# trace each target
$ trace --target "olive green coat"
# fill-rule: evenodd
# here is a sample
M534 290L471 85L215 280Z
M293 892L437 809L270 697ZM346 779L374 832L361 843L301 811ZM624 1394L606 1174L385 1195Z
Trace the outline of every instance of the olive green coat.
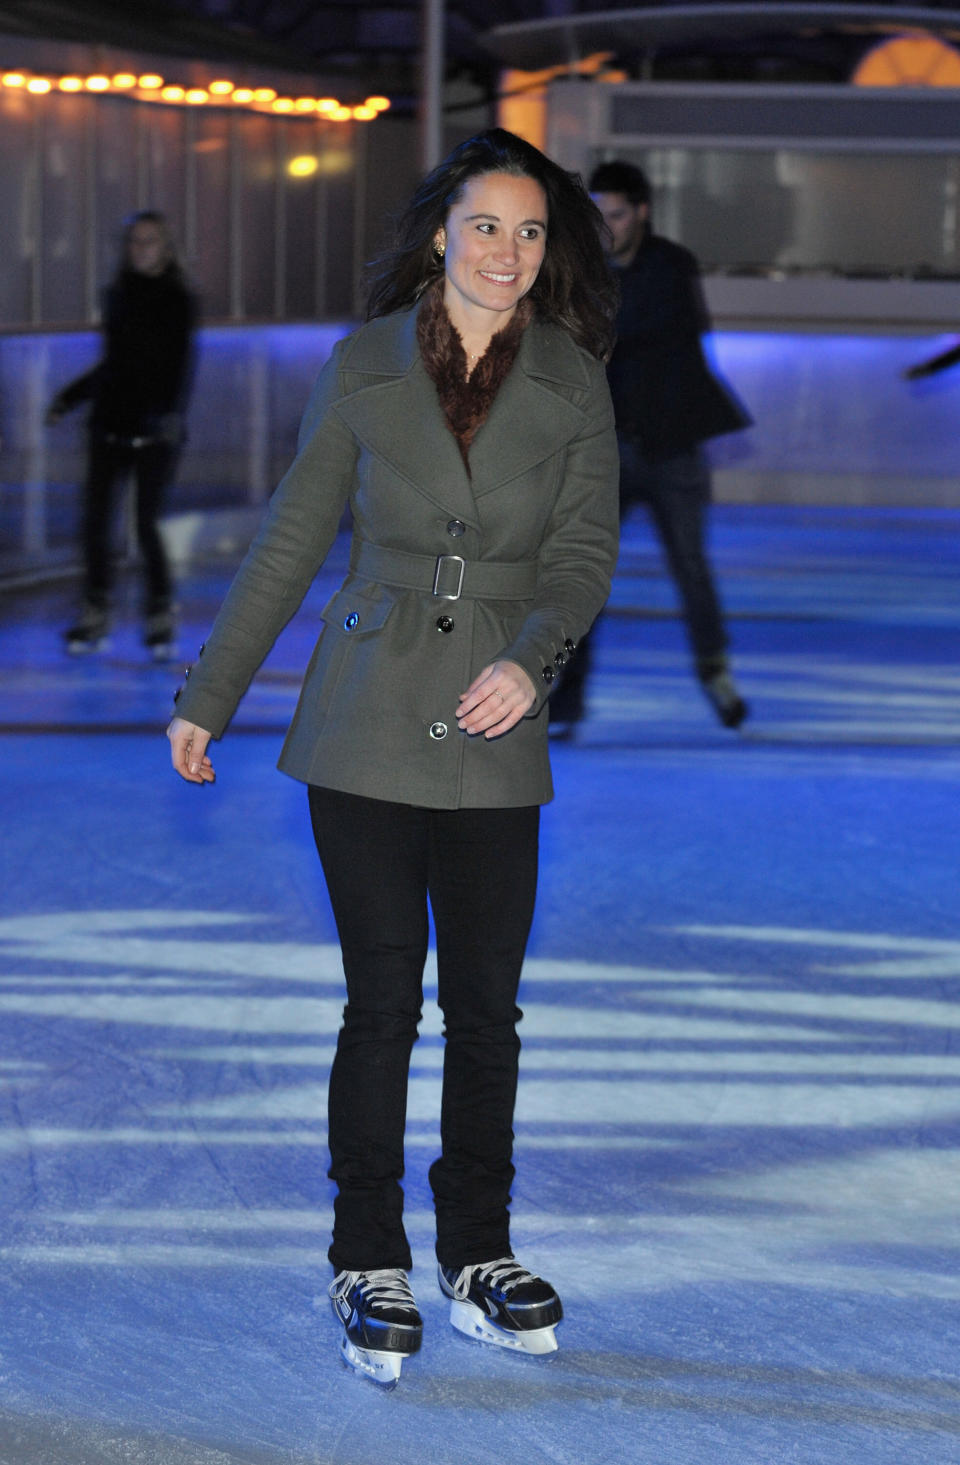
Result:
M515 806L547 802L552 796L544 702L559 665L588 628L608 595L618 544L618 458L605 368L555 325L533 322L526 328L516 360L471 448L469 475L417 348L415 310L376 319L339 343L318 380L303 420L297 457L280 484L176 707L179 715L219 737L283 626L295 612L331 546L348 502L354 519L352 569L323 612L323 624L279 762L279 768L302 781L377 798L436 808ZM483 668L501 657L525 667L537 690L537 703L513 730L499 738L468 737L456 728L458 697ZM462 598L442 599L431 592L435 558L451 554L464 559ZM356 560L369 544L415 556L409 574L371 570ZM526 566L530 584L519 589L490 582L490 563ZM447 560L441 589L456 590L461 566Z

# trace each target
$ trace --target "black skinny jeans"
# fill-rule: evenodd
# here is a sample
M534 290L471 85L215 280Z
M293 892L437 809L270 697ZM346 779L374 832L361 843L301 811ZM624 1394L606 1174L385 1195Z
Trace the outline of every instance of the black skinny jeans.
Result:
M621 469L620 486L622 512L635 502L643 501L653 519L667 559L668 565L682 602L688 635L698 666L722 660L728 644L725 623L705 545L706 520L711 499L711 475L705 452L700 446L666 460L652 461L645 459L634 439L619 437Z
M311 787L309 795L313 828L338 929L347 988L347 1002L330 1079L329 1112L330 1177L338 1184L330 1259L336 1269L410 1268L411 1256L403 1225L404 1136L409 1063L422 1005L422 975L428 947L428 897L434 919L445 1042L441 1115L441 1155L429 1169L437 1222L436 1256L443 1265L462 1266L510 1254L509 1219L514 1113L519 1055L517 989L534 908L537 877L539 808L432 810Z
M619 436L621 518L635 503L642 502L653 520L682 606L688 638L698 675L704 680L722 668L729 642L724 615L705 545L707 520L712 494L710 467L704 451L700 446L670 459L655 462L645 459L634 439ZM580 707L592 663L592 636L584 637L564 671L562 683L550 701L556 716Z
M136 528L145 579L144 613L149 615L169 608L171 593L170 569L158 525L164 494L175 469L179 449L166 442L154 442L136 448L122 442L112 442L98 434L90 434L85 494L83 538L86 574L86 598L100 610L107 607L114 579L112 544L113 519L118 483L130 474L134 479L136 490Z

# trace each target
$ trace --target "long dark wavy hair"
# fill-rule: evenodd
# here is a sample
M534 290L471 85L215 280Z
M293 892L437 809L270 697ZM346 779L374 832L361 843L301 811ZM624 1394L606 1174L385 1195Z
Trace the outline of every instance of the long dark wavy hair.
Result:
M543 190L548 204L545 258L529 295L540 318L556 322L592 355L605 360L612 349L618 289L602 249L603 221L578 174L567 172L532 145L506 130L494 128L466 140L424 178L396 223L393 244L368 267L367 320L412 307L430 285L444 275L443 261L435 254L434 239L471 178L497 172L533 179Z

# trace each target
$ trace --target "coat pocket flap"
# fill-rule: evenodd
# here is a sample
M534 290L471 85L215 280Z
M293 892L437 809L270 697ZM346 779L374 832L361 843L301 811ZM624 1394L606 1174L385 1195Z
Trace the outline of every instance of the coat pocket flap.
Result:
M384 594L374 598L360 593L355 589L347 587L336 591L322 611L322 618L327 625L352 635L358 636L382 629L394 605L393 599Z

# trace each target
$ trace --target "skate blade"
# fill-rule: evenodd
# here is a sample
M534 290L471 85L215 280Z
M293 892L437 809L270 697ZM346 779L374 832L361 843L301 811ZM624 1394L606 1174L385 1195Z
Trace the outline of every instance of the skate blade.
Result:
M387 1390L394 1389L399 1381L403 1359L406 1355L393 1352L387 1352L366 1349L356 1346L344 1332L340 1346L341 1358L345 1366Z
M108 651L111 647L111 639L107 635L92 641L85 641L66 639L65 646L68 654L74 656L84 656L99 652Z
M452 1300L451 1305L450 1320L453 1327L467 1337L483 1343L503 1347L513 1351L540 1356L557 1351L558 1347L554 1326L520 1331L511 1331L496 1325L472 1304Z
M178 644L173 642L152 645L148 649L153 660L158 663L166 663L178 659L180 654Z

